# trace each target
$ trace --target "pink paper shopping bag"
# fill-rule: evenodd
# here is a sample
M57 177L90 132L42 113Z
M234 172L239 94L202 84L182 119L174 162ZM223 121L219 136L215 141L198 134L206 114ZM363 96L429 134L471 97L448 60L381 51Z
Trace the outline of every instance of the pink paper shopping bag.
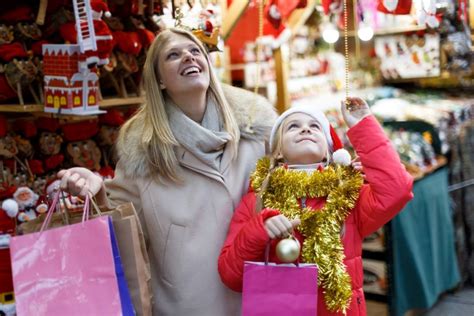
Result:
M13 237L10 245L16 309L19 316L28 315L43 315L54 316L58 315L79 316L105 315L109 316L122 315L122 311L111 243L111 235L108 216L105 216L75 224L20 236Z
M314 264L300 264L297 266L293 264L279 264L259 262L246 262L244 267L243 288L243 295L242 316L286 316L290 315L307 316L317 316L317 266Z

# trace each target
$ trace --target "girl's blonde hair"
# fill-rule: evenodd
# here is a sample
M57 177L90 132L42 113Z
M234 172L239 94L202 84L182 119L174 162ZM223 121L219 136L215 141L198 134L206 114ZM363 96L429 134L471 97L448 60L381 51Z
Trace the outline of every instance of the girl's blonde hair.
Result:
M178 175L179 164L173 148L180 145L173 134L165 108L164 93L160 86L159 60L160 54L170 41L177 36L182 36L194 42L206 58L209 70L210 79L207 98L212 97L215 101L223 119L224 130L230 134L231 138L228 144L237 151L240 134L238 126L231 109L223 93L222 89L209 59L207 51L199 40L190 32L175 28L162 31L154 40L148 51L143 71L143 81L146 100L134 116L123 125L118 138L118 146L123 149L130 129L139 128L143 129L139 145L145 151L148 162L152 167L150 176L157 178L164 178L177 182L181 180ZM143 126L138 125L143 121Z

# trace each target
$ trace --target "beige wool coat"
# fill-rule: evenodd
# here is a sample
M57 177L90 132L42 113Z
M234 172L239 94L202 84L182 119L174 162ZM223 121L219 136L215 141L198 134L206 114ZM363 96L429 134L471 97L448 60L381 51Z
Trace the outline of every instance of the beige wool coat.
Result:
M123 148L118 148L119 159L114 179L105 182L111 205L131 201L137 210L149 242L149 253L151 261L154 309L154 315L164 315L223 316L240 315L241 295L230 290L221 282L218 272L217 264L219 253L224 242L233 213L241 198L247 192L249 175L255 167L256 161L265 154L265 144L276 115L272 107L267 100L244 90L224 85L225 96L232 108L241 130L241 137L236 158L232 160L233 153L231 146L226 147L223 154L220 173L198 160L181 146L175 149L181 167L178 174L184 179L183 184L176 184L170 181L157 182L148 177L151 166L147 162L144 151L137 145L141 134L140 121L129 133L127 142Z

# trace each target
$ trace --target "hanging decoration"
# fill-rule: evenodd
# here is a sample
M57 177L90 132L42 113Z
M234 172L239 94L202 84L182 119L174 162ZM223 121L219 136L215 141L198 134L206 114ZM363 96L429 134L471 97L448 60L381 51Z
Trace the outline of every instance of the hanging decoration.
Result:
M383 13L388 14L401 15L405 15L410 14L412 5L412 0L378 0L378 3L377 10Z
M76 44L46 44L43 47L44 96L45 94L44 111L49 113L81 115L87 115L105 113L99 109L98 100L100 96L99 87L99 79L96 69L96 65L103 65L108 63L108 53L111 48L111 40L110 29L104 36L107 27L101 19L102 15L111 16L103 0L75 0L73 4L75 17Z

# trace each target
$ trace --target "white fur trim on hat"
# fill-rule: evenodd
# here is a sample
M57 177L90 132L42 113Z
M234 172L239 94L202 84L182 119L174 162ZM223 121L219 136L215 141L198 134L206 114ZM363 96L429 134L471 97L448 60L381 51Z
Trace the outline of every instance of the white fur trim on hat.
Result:
M270 136L270 146L272 153L276 145L275 143L275 137L279 127L286 118L292 114L297 113L303 113L311 116L320 123L327 141L329 150L333 153L333 143L332 138L330 132L330 125L328 120L323 112L319 110L314 106L307 105L296 106L291 108L282 113L277 119L273 126Z

